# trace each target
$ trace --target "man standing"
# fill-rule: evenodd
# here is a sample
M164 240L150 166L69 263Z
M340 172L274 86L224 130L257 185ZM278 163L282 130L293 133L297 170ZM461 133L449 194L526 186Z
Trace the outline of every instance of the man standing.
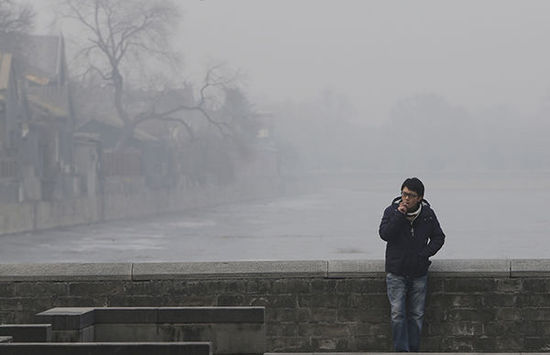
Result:
M424 193L424 185L417 177L405 179L401 188L401 196L394 199L391 205L385 209L381 222L379 230L380 237L387 242L385 257L385 264L387 293L391 307L391 316L392 332L394 347L397 352L419 351L420 341L427 289L427 276L428 268L431 263L429 258L437 253L444 243L445 237L434 212L427 201L423 199Z

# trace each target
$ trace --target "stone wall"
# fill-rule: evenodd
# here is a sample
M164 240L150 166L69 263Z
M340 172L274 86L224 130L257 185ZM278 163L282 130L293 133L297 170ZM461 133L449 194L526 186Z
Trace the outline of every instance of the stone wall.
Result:
M267 348L269 352L358 351L391 351L391 340L388 304L385 293L385 282L382 261L283 261L211 263L69 264L0 265L0 323L29 323L35 321L34 314L53 307L88 306L266 306ZM432 352L541 352L550 350L550 260L434 260L429 283L428 308L423 337L422 350Z
M161 189L153 190L145 188L135 191L125 191L123 187L102 195L63 200L45 201L26 201L19 203L0 203L0 235L5 234L35 231L59 227L93 223L119 219L143 217L176 212L192 209L208 207L230 202L236 202L248 199L271 197L279 193L280 183L277 179L253 179L253 181L244 180L234 184L223 186L208 185L177 189Z

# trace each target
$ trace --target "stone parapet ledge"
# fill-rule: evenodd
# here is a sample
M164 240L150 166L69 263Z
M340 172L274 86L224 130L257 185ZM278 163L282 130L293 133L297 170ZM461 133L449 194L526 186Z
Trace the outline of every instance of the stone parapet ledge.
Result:
M430 268L430 275L445 277L509 277L511 271L510 260L506 259L457 259L439 260L437 259L432 261L432 264Z
M509 277L511 273L511 261L506 259L459 259L437 260L432 261L430 269L430 275L442 277ZM337 260L328 262L328 278L369 277L384 277L385 273L385 269L384 260ZM550 267L547 273L550 276Z
M510 259L511 267L511 277L544 277L550 275L550 259Z
M550 259L434 259L430 268L430 275L437 277L546 277L550 276ZM367 277L383 277L385 273L384 270L384 260L337 260L333 261L328 261L328 278Z
M82 281L105 280L131 280L132 270L132 263L51 263L53 264L44 263L42 264L0 264L0 281Z
M55 307L37 314L36 317L42 321L47 321L49 327L55 330L79 330L93 325L104 324L154 324L159 323L163 324L172 323L178 324L189 323L207 323L211 324L232 323L240 324L245 323L265 324L265 307L243 306L217 306L215 307ZM26 328L41 328L46 325L26 325ZM8 325L8 331L18 325ZM0 333L2 333L2 325L0 325Z
M173 279L215 279L238 278L301 278L326 277L327 273L327 262L314 260L310 261L296 261L246 261L224 262L201 262L179 263L140 263L134 264L132 280Z
M245 261L223 262L153 263L92 263L80 264L76 263L54 264L0 264L0 281L88 281L119 280L128 281L214 279L295 278L379 278L385 276L383 260L295 260L291 261ZM550 259L434 259L429 273L436 277L550 277Z
M385 277L385 264L384 260L330 260L328 263L328 267L327 278L339 278L362 277Z

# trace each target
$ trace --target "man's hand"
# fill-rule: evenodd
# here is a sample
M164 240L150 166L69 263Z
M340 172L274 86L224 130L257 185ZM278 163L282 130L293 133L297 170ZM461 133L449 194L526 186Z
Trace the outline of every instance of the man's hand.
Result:
M398 209L398 211L404 214L406 214L408 210L408 209L405 203L402 201L399 206Z

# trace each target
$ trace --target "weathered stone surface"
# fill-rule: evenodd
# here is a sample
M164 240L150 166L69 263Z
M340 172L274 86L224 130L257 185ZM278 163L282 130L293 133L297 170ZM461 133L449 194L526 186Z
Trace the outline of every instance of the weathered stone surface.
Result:
M259 263L258 270L253 270L253 263L248 263L208 267L195 264L189 269L178 267L167 273L163 267L143 279L119 280L98 280L94 278L74 280L23 280L0 283L0 322L29 322L35 313L57 306L142 306L146 307L203 306L265 306L266 349L270 351L294 351L298 352L327 351L391 351L391 331L384 275L372 276L357 272L360 262L342 263L339 270L356 270L348 275L330 276L331 262L319 264L318 272L299 272L298 263L288 269L290 274L285 275L280 263L271 264ZM506 351L545 351L546 340L550 335L550 277L543 274L511 277L511 273L494 267L508 263L473 261L469 268L456 266L468 264L462 261L451 263L437 271L436 259L429 280L426 320L422 349L426 351L466 351L483 352ZM37 290L40 294L33 297L33 290ZM454 272L447 272L452 264Z
M517 296L517 305L523 307L521 308L533 307L550 308L550 294L521 294Z
M505 292L514 293L521 292L523 289L523 279L515 278L517 279L499 278L501 279L497 279L497 291L500 292Z
M522 283L524 292L531 294L546 294L550 293L550 278L523 278Z
M103 323L138 323L136 324L145 323L157 323L159 318L158 313L158 309L154 307L101 307L97 308L94 308L94 324Z
M511 277L545 277L550 276L550 259L515 259L511 261Z
M33 297L37 295L46 294L53 294L61 296L69 295L68 294L67 282L19 282L15 284L15 292L14 292L17 297Z
M8 336L12 337L12 342L47 342L51 341L52 337L52 328L51 324L0 324L0 336Z
M252 323L263 324L265 321L265 307L174 307L162 307L157 309L159 323L208 323L212 324L217 323Z
M270 292L274 294L298 294L307 293L311 292L310 283L305 283L301 280L293 279L279 279L272 281L271 288L264 288L264 292ZM262 280L258 282L266 283L269 280ZM249 284L253 282L252 280Z
M95 321L94 312L94 308L78 307L56 307L37 314L36 318L48 323L52 325L52 329L57 330L78 330L93 325Z
M157 343L101 343L96 342L92 343L0 343L0 353L3 355L103 355L107 354L128 355L148 355L152 354L159 355L212 355L211 344L208 342L179 342Z
M478 278L474 277L466 278L460 277L462 278L446 278L444 286L445 293L470 294L481 294L494 292L497 286L495 278L488 277Z
M483 304L487 307L513 307L517 305L518 299L518 295L514 294L508 294L510 293L505 294L495 293L496 294L483 295Z
M15 296L15 284L7 282L0 282L0 298L13 297Z
M166 279L198 279L241 278L260 278L325 277L327 274L327 261L261 261L255 262L252 261L248 262L203 262L181 263L140 263L134 264L133 273L133 280Z
M0 264L0 281L60 281L83 280L89 281L92 280L130 280L131 276L132 264L126 263L92 263L76 264L72 263L70 264Z
M82 333L85 329L93 328L92 340L101 342L158 341L199 341L214 340L214 349L226 354L263 354L265 350L265 307L124 307L74 308L62 308L58 307L41 313L37 317L50 320L55 326L56 339L76 340L89 339L87 335ZM75 333L75 329L82 332Z
M93 296L110 295L115 295L123 293L123 286L122 282L106 280L99 282L70 282L68 285L68 295L87 295L93 297Z
M328 263L328 278L371 277L380 277L385 276L385 269L384 260L330 260Z
M500 259L491 260L493 259L450 259L446 260L434 259L430 268L430 275L437 277L444 277L448 276L457 277L508 277L510 274L510 260Z

